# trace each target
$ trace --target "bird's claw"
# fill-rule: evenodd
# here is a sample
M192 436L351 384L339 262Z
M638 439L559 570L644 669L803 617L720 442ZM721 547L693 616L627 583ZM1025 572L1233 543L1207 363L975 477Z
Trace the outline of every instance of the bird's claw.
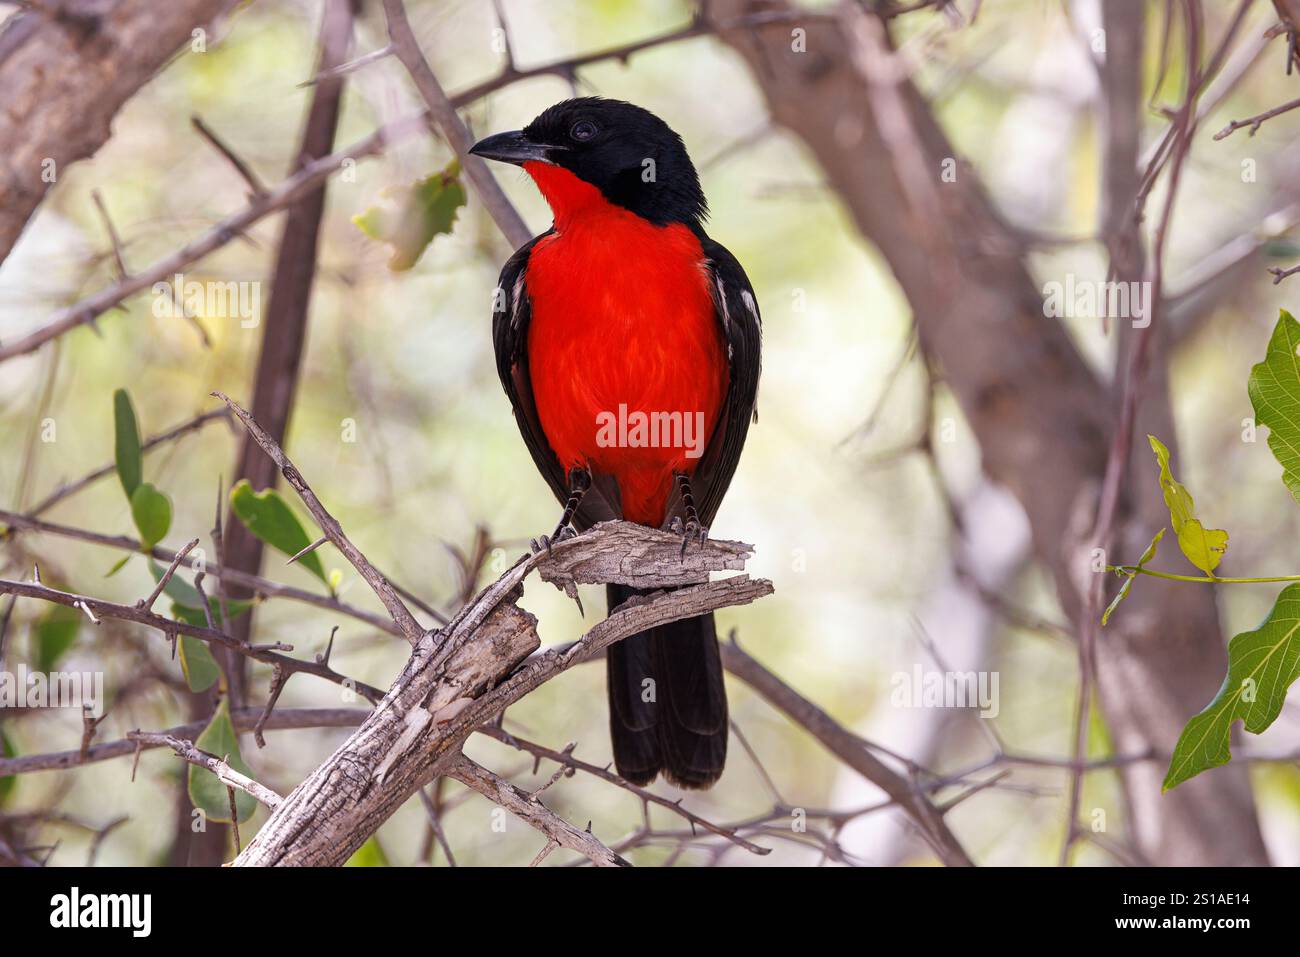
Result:
M545 549L548 558L552 557L552 545L577 537L578 533L572 526L566 525L558 529L550 535L543 535L530 540L530 549L532 554L536 554Z
M679 556L679 560L683 561L688 544L694 539L698 542L701 550L708 538L709 529L693 519L689 519L683 527L680 519L674 519L672 530L676 533L682 534L682 539Z

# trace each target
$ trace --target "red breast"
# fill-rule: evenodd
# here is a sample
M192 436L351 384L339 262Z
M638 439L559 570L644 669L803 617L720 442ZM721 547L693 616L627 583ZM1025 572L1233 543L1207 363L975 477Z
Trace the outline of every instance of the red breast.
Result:
M524 165L553 209L556 233L538 242L530 254L526 279L532 310L527 347L535 401L543 431L565 469L581 465L618 479L625 518L642 524L661 525L674 470L692 472L718 418L728 383L726 351L710 294L702 249L696 235L685 225L657 226L604 199L599 190L559 167L530 161Z

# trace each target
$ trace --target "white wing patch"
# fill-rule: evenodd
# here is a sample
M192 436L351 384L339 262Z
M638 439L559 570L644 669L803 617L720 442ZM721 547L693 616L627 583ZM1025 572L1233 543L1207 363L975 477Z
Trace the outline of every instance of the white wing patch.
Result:
M512 310L511 323L512 327L518 331L521 314L520 308L521 298L524 294L524 288L525 274L526 270L520 269L513 288L511 304Z

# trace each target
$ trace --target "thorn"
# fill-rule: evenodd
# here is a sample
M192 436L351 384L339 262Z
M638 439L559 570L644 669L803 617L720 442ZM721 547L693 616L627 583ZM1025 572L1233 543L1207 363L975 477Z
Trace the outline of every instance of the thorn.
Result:
M325 535L318 539L295 554L287 560L286 565L293 564L301 558L317 549L329 540Z
M326 649L323 655L319 654L315 656L318 664L328 666L331 654L335 636L339 626L335 625L331 630Z

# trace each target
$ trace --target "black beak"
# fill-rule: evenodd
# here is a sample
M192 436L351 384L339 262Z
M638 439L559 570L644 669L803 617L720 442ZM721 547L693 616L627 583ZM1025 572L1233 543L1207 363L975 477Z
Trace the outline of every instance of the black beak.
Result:
M468 152L487 159L517 165L530 161L538 161L549 162L547 155L548 145L534 143L526 138L522 131L510 131L492 135L476 143Z

